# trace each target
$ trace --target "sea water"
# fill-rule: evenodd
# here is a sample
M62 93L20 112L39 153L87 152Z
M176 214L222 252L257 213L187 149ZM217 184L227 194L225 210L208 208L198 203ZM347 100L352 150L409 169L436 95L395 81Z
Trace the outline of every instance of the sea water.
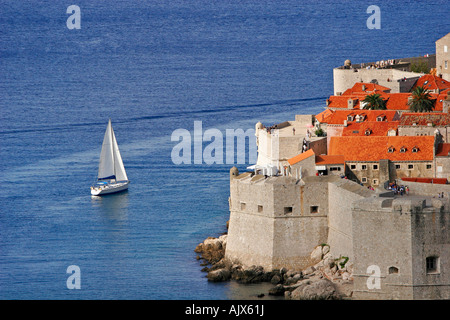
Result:
M253 299L268 287L208 282L193 249L208 236L218 236L225 232L228 218L229 170L233 164L174 164L170 155L174 146L171 136L176 129L194 130L194 121L201 121L204 129L252 129L258 120L268 125L294 119L295 114L311 114L323 111L327 97L333 93L332 69L348 59L355 63L435 53L435 41L450 31L448 1L282 1L71 1L2 1L0 8L0 299ZM91 198L89 186L95 182L102 139L109 117L112 122L131 184L127 193ZM369 29L367 8L374 4L380 7L381 29ZM67 8L75 3L80 9L80 29L69 29ZM78 266L80 289L68 289L68 266ZM240 171L254 163L238 163Z

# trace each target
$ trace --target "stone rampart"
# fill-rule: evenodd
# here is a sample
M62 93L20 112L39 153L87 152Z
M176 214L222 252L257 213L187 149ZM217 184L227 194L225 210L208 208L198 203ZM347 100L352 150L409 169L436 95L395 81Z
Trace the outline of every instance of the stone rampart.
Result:
M354 262L354 287L353 298L358 299L450 299L450 239L449 232L445 232L450 226L450 214L448 204L437 199L411 198L372 198L356 201L353 207L352 218Z

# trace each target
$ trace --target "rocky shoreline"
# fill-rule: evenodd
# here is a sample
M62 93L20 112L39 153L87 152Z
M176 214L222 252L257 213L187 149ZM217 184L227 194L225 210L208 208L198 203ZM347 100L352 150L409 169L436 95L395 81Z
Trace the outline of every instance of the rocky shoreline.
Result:
M204 261L200 264L205 267L201 270L207 273L207 280L217 282L234 280L242 284L270 282L273 286L267 294L277 296L283 296L288 300L314 300L321 299L326 300L351 299L353 287L353 266L347 257L336 258L331 255L330 248L327 244L318 245L311 253L311 260L314 264L303 270L288 270L284 268L267 271L261 266L253 266L246 268L240 265L231 263L224 258L227 239L227 235L225 234L217 238L209 237L197 246L194 251L198 254L196 259ZM259 297L265 296L262 292Z

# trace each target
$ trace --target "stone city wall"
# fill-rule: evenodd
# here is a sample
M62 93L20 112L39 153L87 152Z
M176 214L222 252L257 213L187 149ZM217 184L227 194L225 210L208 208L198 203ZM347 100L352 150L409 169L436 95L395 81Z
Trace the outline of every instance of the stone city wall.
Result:
M449 260L449 237L448 232L442 232L449 229L449 212L448 207L444 207L444 203L438 200L433 200L431 205L427 206L425 199L417 198L370 198L354 202L352 223L353 235L354 267L354 289L353 298L358 299L448 299L450 295L448 264ZM426 270L426 259L429 255L439 257L439 273L428 274Z

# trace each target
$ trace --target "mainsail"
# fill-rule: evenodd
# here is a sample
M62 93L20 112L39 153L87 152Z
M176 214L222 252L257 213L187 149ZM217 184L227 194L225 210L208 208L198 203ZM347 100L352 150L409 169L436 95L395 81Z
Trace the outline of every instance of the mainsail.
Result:
M120 153L119 149L111 123L110 119L105 133L100 158L98 176L98 180L114 179L118 181L128 180L127 176Z

